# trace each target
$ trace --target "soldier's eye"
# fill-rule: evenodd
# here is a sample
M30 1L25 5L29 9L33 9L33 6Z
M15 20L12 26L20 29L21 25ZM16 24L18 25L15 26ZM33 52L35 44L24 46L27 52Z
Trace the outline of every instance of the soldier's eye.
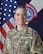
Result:
M26 16L26 14L23 14L23 16Z
M17 14L18 17L20 14Z

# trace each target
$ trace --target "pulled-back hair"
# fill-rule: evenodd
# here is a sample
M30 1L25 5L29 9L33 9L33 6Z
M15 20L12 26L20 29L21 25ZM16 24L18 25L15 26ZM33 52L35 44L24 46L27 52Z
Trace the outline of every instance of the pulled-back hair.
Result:
M20 8L23 8L24 9L26 14L27 14L26 8L22 5L18 6L15 10L15 14L16 12L16 10Z

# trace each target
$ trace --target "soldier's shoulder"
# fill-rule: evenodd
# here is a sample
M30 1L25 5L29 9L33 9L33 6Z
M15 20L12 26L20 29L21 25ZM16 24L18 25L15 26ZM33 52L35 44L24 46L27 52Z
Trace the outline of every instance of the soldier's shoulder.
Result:
M16 29L14 28L10 30L9 30L6 36L11 36L15 34Z
M31 31L38 33L37 32L34 28L33 28L28 26L28 30Z
M28 31L30 32L34 32L32 33L38 34L38 32L33 28L28 26Z
M34 29L28 26L28 30L31 31L35 30Z

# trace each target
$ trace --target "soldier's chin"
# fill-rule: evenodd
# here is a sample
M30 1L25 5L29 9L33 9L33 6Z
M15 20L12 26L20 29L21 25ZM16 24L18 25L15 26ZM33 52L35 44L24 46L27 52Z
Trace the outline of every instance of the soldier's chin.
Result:
M23 25L25 23L18 23L19 25Z

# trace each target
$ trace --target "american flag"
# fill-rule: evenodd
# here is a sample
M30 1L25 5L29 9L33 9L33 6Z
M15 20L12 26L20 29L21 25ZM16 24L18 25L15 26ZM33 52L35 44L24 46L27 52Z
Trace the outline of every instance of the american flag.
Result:
M0 54L3 54L2 50L6 36L6 35L8 31L16 26L16 24L14 20L13 15L15 12L15 10L18 5L17 1L15 0L1 0L0 3Z

